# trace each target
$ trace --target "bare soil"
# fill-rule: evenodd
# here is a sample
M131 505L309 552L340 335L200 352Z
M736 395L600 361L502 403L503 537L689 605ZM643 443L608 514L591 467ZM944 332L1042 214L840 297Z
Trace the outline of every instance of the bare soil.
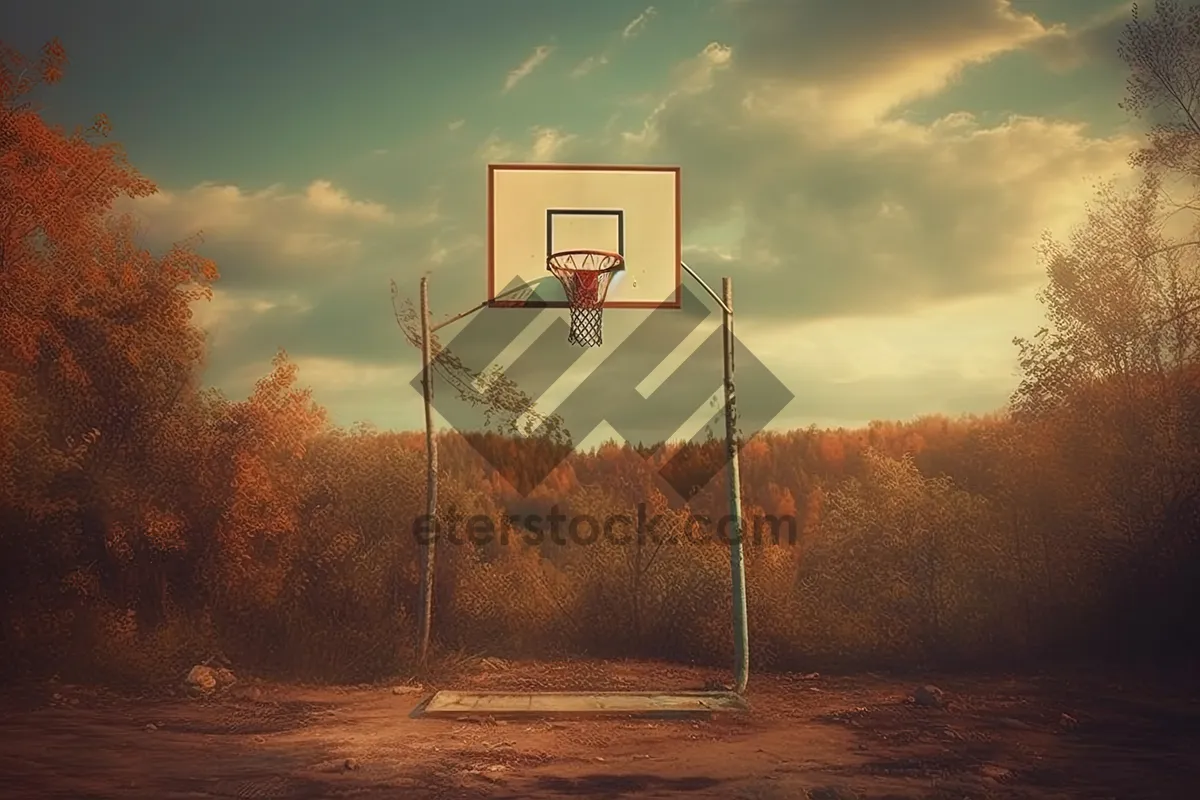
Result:
M244 681L212 698L132 697L72 686L42 685L0 693L0 797L119 798L575 798L688 798L692 800L1010 800L1189 800L1200 785L1200 707L1194 685L1125 676L879 676L753 675L747 696L754 709L748 716L697 721L627 719L579 721L432 720L411 715L436 688L539 690L699 689L720 676L715 672L649 663L511 663L485 661L443 686L306 687ZM923 707L908 701L917 685L928 683L944 690L947 707Z

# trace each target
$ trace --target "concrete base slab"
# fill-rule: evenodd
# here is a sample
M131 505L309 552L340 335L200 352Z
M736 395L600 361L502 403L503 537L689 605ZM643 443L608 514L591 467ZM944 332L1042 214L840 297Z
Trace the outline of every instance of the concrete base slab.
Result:
M734 692L681 692L665 693L643 692L470 692L443 690L434 695L420 713L426 717L457 717L466 716L497 717L580 717L627 716L680 717L707 716L718 713L744 713L750 709L744 698Z

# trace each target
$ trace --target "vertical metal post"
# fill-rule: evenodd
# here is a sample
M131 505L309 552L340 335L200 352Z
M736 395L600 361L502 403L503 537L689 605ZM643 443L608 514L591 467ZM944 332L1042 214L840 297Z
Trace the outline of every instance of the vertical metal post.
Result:
M433 392L432 382L431 329L427 277L422 277L420 287L420 303L422 342L422 379L425 425L426 467L426 516L427 524L421 573L422 592L419 610L419 659L422 664L426 663L430 644L433 603L437 527L436 523L437 503L437 448L433 424L432 400Z
M729 535L735 660L734 667L734 688L739 694L745 691L748 682L749 662L749 640L743 540L744 528L742 511L734 370L734 350L732 284L731 278L725 276L722 281L724 307L723 312L724 376L726 443L730 513Z

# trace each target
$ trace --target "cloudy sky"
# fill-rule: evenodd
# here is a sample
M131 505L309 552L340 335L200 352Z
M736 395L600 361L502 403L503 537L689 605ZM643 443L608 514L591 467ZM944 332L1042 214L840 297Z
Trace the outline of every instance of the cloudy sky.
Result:
M835 426L937 413L979 413L1001 407L1016 384L1014 336L1033 334L1042 318L1034 296L1043 276L1033 248L1043 229L1062 234L1078 219L1096 181L1122 176L1136 132L1119 107L1125 76L1114 50L1129 7L1100 0L683 0L571 2L560 0L355 0L208 0L201 2L46 0L0 10L4 39L28 51L58 35L73 60L65 83L44 99L47 116L74 126L106 112L135 165L160 185L161 193L136 207L154 246L200 232L223 274L215 297L196 317L210 332L209 383L243 397L281 346L300 364L302 378L339 424L368 421L382 428L417 427L421 402L409 385L419 363L391 317L389 280L414 297L421 274L430 274L434 317L450 316L481 301L486 290L485 179L489 160L665 164L682 166L685 260L715 286L725 274L734 279L739 339L795 396L775 426ZM529 377L551 405L585 377L642 318L610 311L604 349L589 352L558 382ZM700 324L693 346L718 323L698 300L679 319ZM677 393L692 405L719 387L720 367L713 361L710 384ZM528 324L560 335L563 312L548 311ZM648 369L631 358L623 368L638 385Z

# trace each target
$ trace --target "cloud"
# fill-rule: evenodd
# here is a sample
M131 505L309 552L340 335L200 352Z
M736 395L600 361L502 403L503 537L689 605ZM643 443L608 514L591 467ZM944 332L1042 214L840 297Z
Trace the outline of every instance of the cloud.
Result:
M400 247L401 256L393 261L380 252L355 260L330 264L326 273L299 278L292 289L284 289L281 281L270 287L232 288L217 287L211 302L197 304L193 320L207 332L210 347L206 368L206 380L235 396L249 392L254 382L266 372L272 355L281 347L302 366L301 383L315 390L317 402L342 406L353 391L365 392L378 383L361 376L393 372L408 374L397 385L401 386L416 373L418 362L393 318L388 289L388 279L395 277L405 286L414 281L414 268L425 266L418 247ZM226 276L243 262L229 258L221 265ZM338 418L344 424L373 417ZM403 390L392 396L403 400ZM307 374L318 367L319 373Z
M714 74L729 65L733 54L732 48L717 42L711 42L694 58L683 63L676 71L676 92L693 93L710 88Z
M482 161L489 163L507 161L515 151L514 145L505 141L497 134L493 133L487 137L477 150L476 155Z
M397 209L378 202L354 198L327 180L314 180L302 192L293 192L278 184L255 192L229 184L202 183L184 191L163 191L144 199L118 202L118 210L131 212L139 219L152 245L160 246L202 234L205 251L215 257L251 258L254 266L231 274L228 283L271 281L321 268L327 262L356 258L381 231L404 232L432 225L442 218L437 197Z
M465 119L459 119L449 123L446 128L450 131L456 131L462 128L465 124Z
M601 54L596 56L590 56L586 58L575 67L569 75L573 78L581 78L591 73L596 69L609 64L609 57L605 54Z
M326 179L313 180L301 193L288 192L282 185L274 185L259 191L246 191L235 185L204 182L181 192L163 191L127 206L124 210L131 210L160 224L166 223L173 227L192 226L201 229L233 233L260 234L268 238L289 232L284 228L311 227L287 225L286 219L302 218L317 222L341 219L385 225L399 224L412 225L426 224L438 218L436 210L429 208L396 211L381 203L354 199Z
M673 86L655 106L643 123L641 130L633 132L626 131L621 134L626 143L646 147L653 144L658 131L659 116L670 108L684 96L703 92L710 88L716 74L730 65L733 55L732 48L717 42L710 42L699 54L675 66Z
M658 14L655 6L649 6L621 29L620 40L625 41L632 40L642 33L652 18ZM576 66L570 73L570 77L576 79L581 78L610 63L612 56L612 46L609 49L599 54L587 57Z
M714 42L676 68L672 87L639 126L622 133L623 160L681 164L683 169L685 240L694 241L709 229L721 229L723 243L695 252L688 264L704 271L740 274L739 304L756 314L780 320L911 311L933 303L1030 287L1043 276L1032 248L1044 228L1063 233L1078 217L1096 179L1127 175L1126 157L1136 143L1123 135L1094 138L1083 123L1016 115L990 124L966 113L954 113L925 124L904 119L903 98L918 98L945 86L965 65L1024 47L1053 29L997 0L925 0L896 9L870 4L879 14L866 14L863 2L792 4L747 0L739 5L735 47ZM863 59L844 59L844 52L865 52Z
M1018 291L945 303L913 312L861 315L786 324L776 320L749 320L739 323L739 338L764 361L792 380L796 398L777 422L784 427L809 425L855 427L876 419L909 419L928 414L987 413L1001 408L1012 393L1017 366L1016 353L1010 342L1014 331L1034 330L1043 320L1043 310L1031 291Z
M782 3L775 0L745 0L737 11L744 38L738 55L744 76L757 78L760 101L824 109L825 114L869 125L908 102L937 93L961 76L964 69L1055 35L1062 27L1045 25L1034 15L1017 11L1008 0L918 0L906 3L879 3L872 0L818 0L808 3Z
M352 200L345 191L337 189L329 181L315 180L306 188L305 199L310 207L332 215L346 215L374 222L390 223L396 220L396 215L385 206L375 202Z
M252 324L255 317L281 310L303 313L312 309L311 302L298 294L275 291L243 292L233 292L218 287L213 291L211 299L197 303L193 309L192 322L209 333L209 347L220 349L233 346Z
M531 74L549 58L554 48L549 45L538 45L528 57L519 65L508 73L505 82L503 92L511 91L519 83Z
M562 157L566 149L580 141L580 137L575 134L569 134L555 127L534 126L529 131L530 140L528 144L520 144L506 140L494 133L488 136L477 150L477 157L484 162L493 163L515 160L533 162L552 162Z
M168 191L121 205L138 219L145 244L156 250L202 231L201 253L216 259L221 273L211 300L194 304L193 321L207 332L210 348L206 377L209 382L235 394L245 393L265 370L272 354L282 346L292 354L369 364L394 362L400 346L387 292L388 280L450 258L464 242L445 243L440 237L453 225L439 211L440 196L435 192L418 193L410 206L388 205L360 198L326 180L314 180L303 191L290 191L279 185L256 191L232 185L204 183L186 190Z
M564 148L577 138L575 135L566 134L556 128L540 127L533 130L534 140L530 153L530 160L537 162L553 162Z
M621 34L623 39L631 39L641 34L652 18L658 13L654 6L649 6L625 26Z
M1031 50L1043 58L1052 68L1060 70L1072 70L1085 65L1106 64L1114 67L1119 65L1118 44L1131 18L1132 3L1123 3L1094 15L1080 26L1059 28L1050 35L1032 45Z

